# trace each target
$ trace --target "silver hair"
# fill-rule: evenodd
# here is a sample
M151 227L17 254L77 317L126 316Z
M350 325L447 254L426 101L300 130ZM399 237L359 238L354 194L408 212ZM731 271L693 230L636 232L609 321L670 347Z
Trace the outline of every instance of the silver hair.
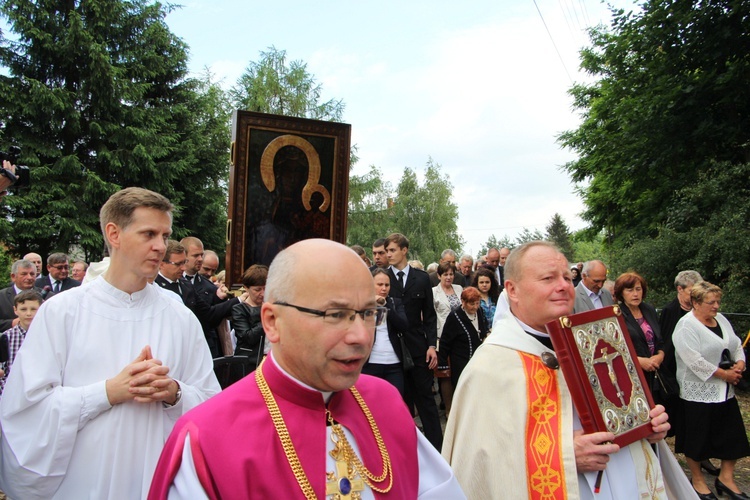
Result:
M598 260L591 260L584 263L581 273L583 275L588 275L588 274L593 266L594 267L597 263L605 267L606 270L606 266L602 261Z
M443 260L447 255L451 255L455 260L457 257L457 256L456 252L450 249L445 249L441 254L441 260Z
M704 281L702 277L697 271L691 270L683 270L677 274L674 283L674 287L681 287L685 288L689 286L694 285L699 282Z
M469 262L473 263L474 261L473 257L471 255L465 254L463 255L462 255L459 261L460 262Z
M12 265L11 270L11 274L17 274L20 269L34 268L36 272L36 265L28 260L21 259L16 261Z

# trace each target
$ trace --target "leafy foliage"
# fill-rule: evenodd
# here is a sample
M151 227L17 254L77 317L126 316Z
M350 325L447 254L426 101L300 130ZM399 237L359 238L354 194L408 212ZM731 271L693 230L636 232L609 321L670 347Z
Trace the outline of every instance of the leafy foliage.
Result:
M560 214L555 213L551 219L549 224L546 228L546 235L545 239L553 243L559 248L569 261L572 261L574 255L574 251L571 239L570 230Z
M286 51L270 46L268 51L260 53L261 59L257 62L251 62L244 73L230 92L230 97L236 108L251 111L331 121L341 121L344 108L344 101L332 99L321 103L322 87L308 71L306 63L297 60L286 63Z
M575 85L570 91L584 119L578 128L560 135L561 143L579 153L579 158L564 167L579 185L587 208L583 216L590 224L589 235L604 232L604 240L614 273L633 268L649 280L649 300L662 301L673 298L673 278L680 270L694 269L724 289L723 311L750 312L748 265L748 215L750 195L747 188L750 132L750 3L727 0L684 2L673 0L648 0L637 14L614 11L610 31L600 27L591 31L591 46L581 53L582 67L597 79L592 85Z
M494 248L500 249L503 248L508 248L512 250L516 245L514 241L512 240L506 235L499 239L493 234L488 237L488 239L480 248L476 256L476 258L482 257L488 253L489 249Z
M670 215L668 210L675 191L692 184L699 173L709 170L712 161L746 162L750 135L750 88L746 83L750 74L750 3L725 0L714 0L698 3L673 0L652 0L644 3L642 12L636 14L615 11L610 32L601 27L591 31L592 46L582 51L581 67L598 79L592 85L576 85L571 90L576 108L582 112L583 121L579 128L560 135L562 144L576 151L580 158L564 166L575 182L589 182L580 189L587 207L583 215L595 231L606 229L615 241L626 243L654 235Z
M196 82L186 79L186 45L170 32L164 20L167 10L161 5L141 1L93 0L85 2L42 3L25 0L0 3L0 13L7 18L15 38L0 40L0 62L9 76L0 76L0 117L3 127L2 147L15 143L23 148L19 163L31 166L31 187L8 197L0 226L0 237L16 255L31 250L44 254L77 246L83 250L88 261L100 256L104 244L98 226L98 210L111 194L123 187L140 186L160 192L183 208L183 222L191 213L191 230L199 234L210 231L217 219L201 220L198 193L223 172L204 169L210 138L215 134L199 114L207 105L196 98ZM221 189L204 194L221 201ZM211 151L211 156L221 158L220 149ZM190 195L182 195L189 186Z
M441 175L441 166L429 158L424 173L424 181L421 185L415 171L406 167L393 196L390 184L382 181L380 169L371 165L369 172L361 176L351 176L350 184L349 222L347 240L348 244L358 244L367 247L375 240L394 232L404 233L410 241L410 257L426 261L436 261L443 250L450 248L460 253L463 242L457 231L458 208L452 200L452 186L448 176Z
M360 176L350 174L347 245L359 244L367 248L377 239L386 236L392 232L391 208L393 204L391 184L383 181L381 171L373 165L368 172Z

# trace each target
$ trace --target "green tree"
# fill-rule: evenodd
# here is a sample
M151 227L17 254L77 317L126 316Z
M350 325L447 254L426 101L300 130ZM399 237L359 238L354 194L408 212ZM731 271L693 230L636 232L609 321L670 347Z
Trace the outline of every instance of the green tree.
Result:
M199 77L188 82L194 95L179 123L184 138L183 147L190 152L190 169L174 182L175 196L173 200L177 208L174 221L174 237L180 239L186 236L198 236L206 248L215 250L223 261L225 247L228 194L228 182L230 158L230 138L231 106L226 93L214 79L213 75L206 69Z
M514 242L506 235L499 239L493 234L487 239L487 240L480 248L476 256L476 258L486 255L490 248L495 248L499 249L503 248L507 248L511 250L516 246Z
M549 224L546 228L546 240L552 242L559 248L569 261L572 261L574 254L573 246L571 240L571 236L569 228L560 214L555 213L551 219Z
M159 192L180 203L178 185L191 176L213 176L197 164L193 138L187 137L185 132L195 101L192 85L186 78L186 45L168 30L164 18L168 11L163 5L140 1L93 0L86 2L37 2L21 0L0 3L0 12L8 22L14 40L0 39L0 64L6 72L0 78L0 121L4 127L2 149L12 142L22 146L20 163L31 166L31 187L26 191L6 197L0 232L0 237L15 254L31 250L44 254L78 245L90 260L99 256L104 245L98 228L98 210L110 194L125 186L142 186Z
M629 269L641 272L650 284L649 300L662 300L673 295L672 281L679 270L695 269L725 290L723 309L747 312L750 305L747 268L748 162L750 158L750 88L747 84L750 74L750 3L721 0L682 2L675 0L648 0L637 13L614 12L610 31L600 27L591 32L591 46L582 52L582 67L596 79L593 84L573 86L571 92L584 120L578 128L560 135L560 142L578 153L578 159L564 166L575 181L581 183L580 190L587 208L582 217L590 223L589 234L602 233L613 274Z
M416 173L407 167L397 187L393 209L392 230L405 234L410 239L410 252L411 256L424 262L437 261L442 251L451 248L459 254L464 243L457 230L458 208L452 200L453 187L448 176L441 175L441 166L430 158L427 163L424 174L424 183L420 185Z
M545 238L544 234L538 229L533 231L525 227L524 227L520 233L516 237L514 246L519 246L523 244L528 242L540 240L544 240Z
M581 66L597 80L591 84L574 86L571 90L575 107L582 113L583 121L579 127L560 136L561 143L578 153L578 159L564 166L575 182L585 183L580 189L587 208L583 215L595 233L606 229L608 242L625 244L655 236L670 216L669 208L676 191L695 183L701 172L709 172L713 161L741 163L748 161L750 138L750 57L750 3L724 0L710 0L706 2L685 2L674 0L649 0L637 14L614 10L611 30L598 28L591 31L591 46L581 52Z
M345 105L342 100L332 99L321 103L322 87L308 71L306 63L298 60L292 61L287 64L286 51L271 46L268 50L260 53L260 61L250 63L245 72L230 91L230 97L236 108L251 111L331 121L341 121Z
M382 180L382 172L372 164L368 172L362 175L350 175L349 188L349 204L347 234L347 245L358 244L366 248L375 240L386 236L391 232L391 212L389 205L393 201L391 197L392 188L390 183Z

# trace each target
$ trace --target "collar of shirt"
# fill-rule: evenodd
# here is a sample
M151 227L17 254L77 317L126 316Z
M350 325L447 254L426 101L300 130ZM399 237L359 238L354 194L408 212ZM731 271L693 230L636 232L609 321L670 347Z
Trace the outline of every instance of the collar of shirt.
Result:
M170 284L174 282L174 280L171 280L165 276L160 272L158 274L166 281Z
M583 282L581 280L580 284L586 292L588 296L592 298L595 297L600 297L602 292L601 290L597 293L594 292L588 289Z
M404 273L404 283L407 281L410 270L410 266L408 263L404 268L400 270L396 268L394 267L396 266L391 266L392 271L398 279L398 275L399 271L400 271Z
M514 315L513 316L514 318L519 324L524 331L528 332L540 337L545 337L549 338L549 334L545 332L542 332L531 327L523 322Z
M279 363L274 360L274 363L281 373L294 382L299 385L307 389L321 393L325 402L327 404L334 392L329 392L321 391L304 383L300 381L284 370ZM268 356L272 357L272 352L269 352Z

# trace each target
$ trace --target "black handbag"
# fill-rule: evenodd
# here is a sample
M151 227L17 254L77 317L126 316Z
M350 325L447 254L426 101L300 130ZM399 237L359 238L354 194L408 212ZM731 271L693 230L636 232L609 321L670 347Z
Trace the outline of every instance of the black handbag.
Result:
M720 369L728 370L732 368L735 364L734 360L732 360L730 352L728 349L724 349L721 354L721 358L718 365Z
M401 346L402 356L402 365L405 372L407 372L414 368L415 365L413 360L407 347L402 333L397 334Z
M679 385L675 379L660 368L655 371L652 389L652 394L658 402L662 402L668 399L679 395Z

